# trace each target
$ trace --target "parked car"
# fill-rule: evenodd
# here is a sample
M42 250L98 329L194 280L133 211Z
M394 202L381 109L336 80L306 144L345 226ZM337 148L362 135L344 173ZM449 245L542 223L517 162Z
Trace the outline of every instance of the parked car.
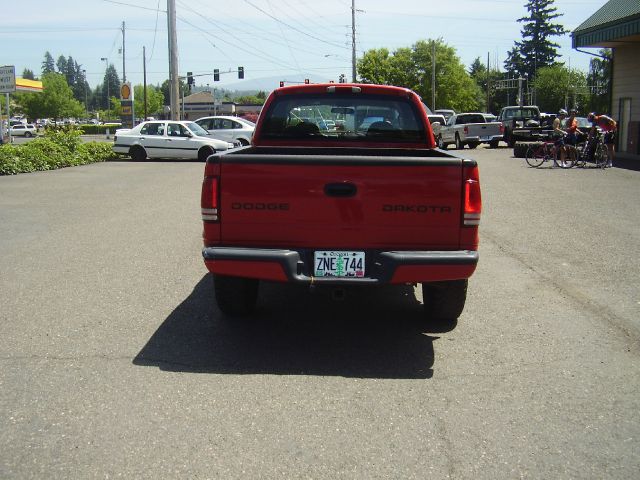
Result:
M444 116L447 121L451 116L456 114L457 113L453 110L449 109L438 109L433 111L434 114L439 114Z
M227 116L211 116L200 118L195 121L198 125L207 130L212 137L229 142L240 142L242 146L251 144L251 139L256 125L249 121L239 117Z
M488 123L491 122L495 122L497 118L497 116L493 114L489 113L483 113L481 114L485 117L485 121Z
M134 161L142 161L148 158L196 159L204 162L208 156L216 152L221 152L234 147L233 143L212 138L207 131L194 122L184 121L150 121L142 123L131 129L117 129L114 138L113 151L117 153L129 154Z
M10 127L10 135L15 136L20 136L29 137L37 135L37 127L33 124L17 124Z
M440 114L429 114L428 117L430 123L433 131L434 137L437 138L440 132L441 127L446 124L446 120L444 116Z
M482 113L462 113L451 116L448 120L446 125L442 126L439 133L436 137L439 148L446 149L449 144L454 144L457 149L462 149L466 144L471 149L475 148L481 143L488 143L491 148L496 148L503 137L503 128L501 122L487 122Z

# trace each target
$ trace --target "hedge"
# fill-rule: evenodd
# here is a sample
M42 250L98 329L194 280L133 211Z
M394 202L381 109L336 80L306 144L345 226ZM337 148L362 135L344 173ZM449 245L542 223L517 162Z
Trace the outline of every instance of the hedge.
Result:
M39 137L27 143L19 145L11 144L0 145L0 175L10 175L29 172L49 170L104 161L117 158L110 143L91 142L85 144L80 138L80 129L67 127L59 130L48 129L43 137Z

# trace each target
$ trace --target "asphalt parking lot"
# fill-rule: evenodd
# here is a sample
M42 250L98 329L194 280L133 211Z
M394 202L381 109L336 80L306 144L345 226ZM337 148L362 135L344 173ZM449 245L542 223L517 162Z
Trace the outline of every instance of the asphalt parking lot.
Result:
M635 251L640 243L639 172L629 169L530 169L507 148L463 150L479 162L483 193L480 264L470 282L467 306L457 323L434 328L422 323L420 290L407 287L352 292L343 302L334 302L324 294L272 284L261 289L258 311L248 323L225 322L213 301L211 283L201 258L200 188L203 165L197 162L113 162L0 178L0 478L474 478L560 478L635 479L640 468L640 351L640 261Z

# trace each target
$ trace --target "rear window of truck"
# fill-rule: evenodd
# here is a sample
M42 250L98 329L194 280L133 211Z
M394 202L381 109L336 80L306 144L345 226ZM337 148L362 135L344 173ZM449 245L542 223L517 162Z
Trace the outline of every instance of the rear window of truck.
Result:
M354 94L337 94L308 94L288 95L276 98L266 113L261 134L262 139L302 139L321 142L325 140L351 142L357 141L394 142L427 142L427 135L421 117L414 104L406 98L380 95Z

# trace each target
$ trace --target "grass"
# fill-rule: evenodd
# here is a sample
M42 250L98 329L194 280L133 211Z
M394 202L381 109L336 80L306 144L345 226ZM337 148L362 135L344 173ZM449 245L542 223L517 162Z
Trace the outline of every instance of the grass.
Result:
M50 170L105 161L119 157L111 149L111 143L95 142L85 143L80 139L81 131L76 128L70 127L57 130L47 130L43 136L21 145L5 144L0 146L0 175L11 175L30 172Z

